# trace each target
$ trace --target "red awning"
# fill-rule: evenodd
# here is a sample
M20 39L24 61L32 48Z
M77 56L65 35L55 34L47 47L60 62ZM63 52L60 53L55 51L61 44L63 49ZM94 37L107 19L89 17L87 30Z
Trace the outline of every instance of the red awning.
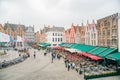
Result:
M99 57L85 52L78 52L78 54L80 54L90 58L94 60L101 60L103 59Z
M61 50L65 48L61 46L55 46L52 48L57 49Z

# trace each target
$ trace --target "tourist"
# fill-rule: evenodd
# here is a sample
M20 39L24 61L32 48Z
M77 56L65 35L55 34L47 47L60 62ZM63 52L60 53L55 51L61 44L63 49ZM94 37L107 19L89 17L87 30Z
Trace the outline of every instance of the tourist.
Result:
M34 51L34 56L33 54L35 60L36 56L36 51Z
M64 63L65 61L65 66L67 69L67 60L66 57Z
M73 61L72 65L72 69L76 68L75 67L75 63Z
M55 57L55 53L53 51L51 55L52 57L52 62L53 64L53 60Z
M60 56L61 58L60 54L57 54L57 59L60 60Z
M69 61L68 62L68 72L70 69L70 65L71 65Z

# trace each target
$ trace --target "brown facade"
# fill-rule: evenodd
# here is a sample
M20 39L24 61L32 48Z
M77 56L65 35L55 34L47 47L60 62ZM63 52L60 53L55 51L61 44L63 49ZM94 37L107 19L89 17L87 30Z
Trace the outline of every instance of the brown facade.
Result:
M83 26L83 24L80 30L80 42L81 44L85 44L85 32L86 26Z
M35 42L38 43L40 42L40 34L38 30L34 35L35 37Z
M46 42L46 34L44 33L40 33L40 42Z
M4 29L1 23L0 25L0 32L4 33Z
M97 24L98 23L97 25L98 35L98 45L100 46L111 47L118 48L118 13L116 14L114 14L110 16L97 20Z
M17 39L17 36L19 36L23 38L25 34L25 28L24 30L25 26L23 25L19 25L21 24L16 25L18 24L13 24L5 23L4 29L6 34L11 35L12 35L15 40Z

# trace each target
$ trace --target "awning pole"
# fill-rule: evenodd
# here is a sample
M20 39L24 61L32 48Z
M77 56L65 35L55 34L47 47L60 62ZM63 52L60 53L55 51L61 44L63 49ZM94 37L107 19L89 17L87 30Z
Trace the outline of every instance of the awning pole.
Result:
M106 65L106 59L104 57L104 68Z

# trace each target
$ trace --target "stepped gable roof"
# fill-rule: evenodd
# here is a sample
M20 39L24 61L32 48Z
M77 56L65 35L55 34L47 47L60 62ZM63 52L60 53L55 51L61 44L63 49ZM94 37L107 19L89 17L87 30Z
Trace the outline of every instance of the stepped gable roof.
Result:
M64 32L66 33L70 33L70 29L68 29Z
M79 30L79 32L81 28L82 27L77 24L76 26L72 23L71 27L73 27L75 31L75 34L78 28Z
M4 28L5 29L8 27L10 27L14 32L18 26L23 27L24 32L25 30L25 26L20 24L17 24L5 23Z

